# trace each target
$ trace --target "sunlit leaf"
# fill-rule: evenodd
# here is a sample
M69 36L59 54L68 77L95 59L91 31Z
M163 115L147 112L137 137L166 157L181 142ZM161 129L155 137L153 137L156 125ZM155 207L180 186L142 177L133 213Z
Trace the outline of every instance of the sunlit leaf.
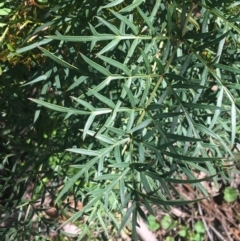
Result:
M138 35L139 31L137 26L136 26L124 16L112 10L110 10L115 16L123 22L129 27L130 27L135 35Z
M144 0L137 0L135 1L131 4L126 7L121 9L120 12L128 12L134 9L141 4Z
M78 68L70 64L63 60L51 53L47 50L39 46L38 48L48 57L50 58L57 63L63 66L64 67L73 69L78 70Z
M130 133L134 133L136 131L140 129L142 129L148 126L152 121L151 119L148 119L144 121L129 131Z
M87 63L95 69L99 71L101 73L106 76L110 76L111 74L110 72L100 65L93 61L88 58L82 54L81 55L82 57L86 62Z

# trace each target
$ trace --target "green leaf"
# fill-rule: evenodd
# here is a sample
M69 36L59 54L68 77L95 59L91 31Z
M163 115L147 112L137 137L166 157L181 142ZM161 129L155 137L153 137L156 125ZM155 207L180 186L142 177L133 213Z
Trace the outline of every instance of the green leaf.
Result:
M91 112L78 110L76 109L72 109L65 107L60 106L46 102L42 100L39 100L30 98L28 99L38 104L48 108L56 111L69 113L74 114L87 115L91 114Z
M106 52L111 51L117 46L120 41L120 39L115 39L113 40L107 45L98 53L97 52L97 56L98 56Z
M45 98L41 96L46 96L47 90L49 87L50 86L46 83L47 84L44 84L41 91L41 95L40 99L44 100L43 99ZM35 111L34 118L34 124L36 122L40 115L41 109L39 109Z
M116 27L105 20L103 18L96 16L96 18L106 26L116 35L120 35L120 33L118 29Z
M86 134L94 137L100 141L104 142L105 143L110 144L112 145L116 143L117 142L113 139L105 135L97 133L97 132L90 130L88 130L87 129ZM82 128L81 131L83 131Z
M149 18L149 17L146 16L143 11L139 8L137 8L138 11L141 16L144 20L144 23L148 25L148 26L151 31L152 35L156 34L155 33L155 29L152 24Z
M163 229L167 230L168 229L172 226L173 221L170 215L166 215L162 218L161 223L161 225Z
M148 226L151 231L157 231L160 227L159 223L156 222L156 218L152 215L149 215L148 218Z
M236 122L237 116L237 111L235 103L232 103L231 110L231 128L232 126L231 131L231 146L234 146L236 136L236 132L237 120Z
M99 195L98 195L89 202L78 212L77 212L73 215L66 221L63 223L58 227L59 229L64 226L68 223L73 222L77 220L86 212L94 206L95 207L97 207L97 205L96 205L101 198L102 198L102 194L101 194ZM57 198L57 200L59 200L60 194L59 195ZM62 198L62 195L61 196Z
M152 70L151 72L151 69L150 63L147 56L145 52L140 48L141 54L145 63L146 69L148 75L151 74Z
M100 52L99 55L96 56L101 59L111 65L123 71L126 75L130 76L131 75L131 71L127 68L127 66L122 64L119 62L113 59L100 55Z
M155 4L151 12L149 19L152 23L156 17L157 14L161 6L161 0L156 0L155 3Z
M142 194L142 196L146 197L148 200L155 204L160 205L166 206L166 207L175 205L179 206L186 205L202 200L203 200L203 198L199 199L191 200L182 200L178 199L172 200L165 200L158 198L154 196L149 196Z
M116 0L114 1L113 1L108 4L104 6L101 6L98 10L98 12L102 10L104 8L110 8L115 6L123 2L125 0Z
M221 138L210 129L206 127L205 126L200 124L194 123L194 127L205 134L210 136L216 139L217 140Z
M77 87L82 83L87 80L88 76L82 76L76 80L74 80L74 83L69 87L68 87L67 91L69 91Z
M76 153L85 155L96 156L87 163L82 170L81 170L76 174L69 180L65 183L63 188L58 195L55 201L56 204L63 196L76 182L87 170L95 164L99 160L98 153L97 153L93 151L90 153L91 150L78 149L78 151L76 152L75 151L74 149L68 149L68 151ZM103 196L101 195L100 195L101 197ZM87 152L88 151L90 152Z
M110 76L111 74L109 71L95 62L91 60L82 54L81 55L82 57L86 63L87 63L95 69L101 73L106 76Z
M162 150L161 151L162 153L170 157L176 158L177 159L186 161L199 162L213 161L221 160L221 158L217 157L191 157L178 154L177 154L170 152Z
M186 238L187 235L189 231L187 226L182 226L180 227L179 236L185 238Z
M172 117L174 117L179 116L184 114L181 112L175 112L171 113L169 112L167 113L158 114L154 115L155 120L156 119L164 119Z
M133 212L136 207L136 203L134 201L132 204L128 209L125 215L122 220L119 230L119 232L123 229L130 217L130 214L131 216Z
M173 80L178 80L184 82L188 81L183 77L182 76L169 73L165 73L167 74L164 74L164 78L169 78L170 80L175 79Z
M108 233L108 228L107 228L105 220L104 221L102 217L103 215L101 210L100 208L97 212L98 220L100 221L101 225L102 229L103 227L104 233L105 234L107 239L109 239L109 234L108 236L109 231Z
M140 41L140 39L135 39L132 43L130 49L129 49L124 62L123 64L127 64L130 59L134 53L136 48L138 45Z
M173 83L172 88L180 89L178 88L189 89L197 89L197 90L206 88L206 87L201 85L195 84L183 84L179 83L181 84L177 83L179 84L174 84Z
M186 141L193 142L202 141L202 139L194 138L186 136L179 135L175 134L172 134L166 133L166 137L168 137L170 139L174 139L178 141Z
M194 226L194 230L195 229L197 233L205 233L206 229L205 231L205 227L202 221L197 221Z
M153 38L151 36L143 35L138 36L129 34L116 35L108 34L99 34L95 33L98 35L90 36L67 36L49 35L44 37L50 39L54 40L58 40L70 42L86 42L90 41L91 42L104 41L117 39L120 40L127 40L125 39L134 40L145 40ZM163 39L167 37L161 36L162 40Z
M115 179L119 178L120 175L116 174L106 174L104 175L99 176L95 178L94 179L94 180L99 181L104 180L108 180Z
M86 137L87 133L93 122L96 116L95 114L91 114L88 118L88 119L84 126L83 133L83 141Z
M227 83L226 86L228 89L235 89L240 90L240 86L237 82L236 84L234 83Z
M135 108L137 103L136 104L136 100L133 95L130 89L125 85L123 86L126 92L128 97L131 104L131 107L134 109Z
M223 39L227 36L229 35L230 31L230 30L228 31L219 37L217 38L212 41L208 41L208 42L201 45L195 48L195 51L201 51L216 44L217 44Z
M109 99L97 92L95 90L89 89L89 92L95 97L100 100L100 101L108 106L113 109L115 108L115 104Z
M43 45L50 43L52 40L53 39L44 39L40 41L24 47L16 50L16 53L23 53L32 49L36 49L35 48L40 46Z
M164 72L164 68L161 62L158 58L154 57L154 61L156 61L156 64L160 75L163 75L165 71Z
M129 131L127 132L132 133L133 133L138 130L142 129L148 126L152 121L151 119L148 119L144 121Z
M183 101L183 106L195 109L202 109L215 111L217 110L226 111L226 109L222 107L210 105L203 104L193 103L184 103Z
M89 103L79 98L73 97L71 97L72 99L86 108L90 111L91 111L91 112L95 110L95 108Z
M221 69L219 70L223 70L238 74L240 74L240 69L237 67L232 67L228 65L225 65L217 63L213 65L215 67Z
M79 70L78 68L70 64L63 60L51 53L47 50L39 46L38 48L48 57L50 58L57 63L64 67L72 69Z
M143 0L137 0L135 1L131 4L126 7L121 9L119 12L129 12L136 8L138 6L143 2L145 1Z
M190 31L186 33L183 37L183 39L194 39L198 40L209 37L213 36L216 32L217 31L212 31L204 33L193 33Z
M217 175L212 175L214 176L210 176L205 178L200 179L186 180L180 179L166 178L163 180L173 183L179 183L177 184L186 183L192 183L190 184L194 183L198 183L204 181L209 181L209 179L211 179Z
M66 149L66 151L68 151L78 154L84 155L95 156L99 156L101 154L101 150L97 151L85 149L72 148L70 149Z
M136 26L124 16L110 9L111 13L114 15L123 22L130 28L131 28L134 34L137 35L139 34L139 30L137 26Z
M148 111L151 110L159 110L164 108L164 106L160 104L154 104L156 103L148 105L147 109Z
M236 188L228 187L227 186L224 190L224 197L223 197L225 201L229 203L233 202L237 199L238 195L238 192Z
M126 132L120 129L115 128L110 126L105 127L112 132L120 136L125 136L126 134Z
M9 15L11 13L11 9L7 8L0 8L0 15L5 16Z

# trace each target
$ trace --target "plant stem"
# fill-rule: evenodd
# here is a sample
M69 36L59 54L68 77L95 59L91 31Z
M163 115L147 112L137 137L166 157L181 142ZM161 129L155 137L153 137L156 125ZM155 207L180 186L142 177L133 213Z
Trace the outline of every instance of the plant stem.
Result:
M144 109L141 114L141 115L138 120L137 124L140 124L142 121L144 117L146 112L146 108L150 105L161 83L164 77L165 72L166 73L167 73L172 62L176 54L177 50L182 42L182 41L183 40L179 39L175 47L174 48L172 53L164 69L164 74L163 74L160 76L149 98L146 104ZM187 28L187 24L192 13L193 7L192 5L191 9L186 18L183 30L182 31L182 37L186 32Z

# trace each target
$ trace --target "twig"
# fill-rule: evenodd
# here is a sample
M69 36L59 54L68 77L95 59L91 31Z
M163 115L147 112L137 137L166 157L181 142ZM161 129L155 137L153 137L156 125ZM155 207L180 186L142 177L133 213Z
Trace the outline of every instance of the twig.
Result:
M209 240L214 241L212 235L209 231L208 225L206 223L205 219L203 218L203 214L201 206L199 203L197 203L199 212L201 216L201 218L203 222L209 238Z
M219 238L223 241L227 240L212 226L210 224L209 226L212 230L218 237ZM234 241L232 239L228 241Z
M233 241L233 240L229 234L229 233L225 225L222 225L222 227L223 227L225 232L227 235L229 239L229 241Z

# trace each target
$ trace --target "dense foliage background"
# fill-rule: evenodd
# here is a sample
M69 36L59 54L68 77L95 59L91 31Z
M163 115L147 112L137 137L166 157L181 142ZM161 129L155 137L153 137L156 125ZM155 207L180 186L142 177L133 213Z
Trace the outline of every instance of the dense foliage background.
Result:
M1 49L0 56L1 84L0 88L1 116L0 122L1 134L1 158L0 183L2 190L0 208L2 222L0 232L8 240L35 240L55 234L54 230L67 223L75 223L74 228L81 228L78 240L88 237L96 230L98 238L108 239L113 236L127 224L131 229L132 237L137 240L137 217L147 220L146 212L154 216L153 205L157 205L159 209L167 210L172 205L184 205L192 202L181 195L175 186L182 183L189 184L194 188L197 198L201 199L210 195L200 181L213 180L215 186L219 189L219 182L227 183L233 171L237 172L238 156L234 153L239 137L239 32L239 3L234 1L188 1L142 0L128 1L118 0L106 1L90 0L8 1L0 4ZM200 173L205 173L204 179L197 178ZM54 214L49 214L50 207L55 209ZM76 205L81 201L81 209ZM67 235L62 229L62 234Z

